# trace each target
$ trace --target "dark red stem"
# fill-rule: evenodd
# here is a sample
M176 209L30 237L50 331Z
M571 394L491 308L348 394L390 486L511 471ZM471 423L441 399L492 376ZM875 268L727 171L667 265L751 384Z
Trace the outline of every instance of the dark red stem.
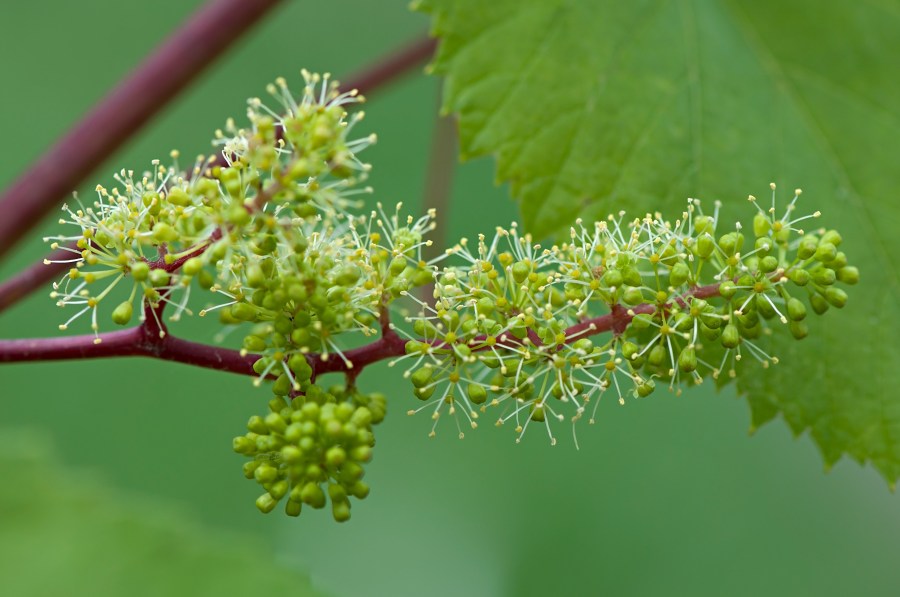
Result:
M148 326L142 325L124 330L101 334L102 343L96 344L94 335L31 339L0 340L0 362L23 362L82 359L128 356L142 356L179 362L195 366L248 375L255 375L252 366L257 357L253 355L243 356L237 351L193 342L167 335L161 338L152 325Z
M0 363L99 358L118 356L143 356L180 362L191 365L247 375L256 375L252 366L259 356L243 355L238 351L192 342L168 335L160 318L154 317L148 307L142 325L126 330L101 334L100 344L94 344L95 336L89 335L68 337L12 340L0 340ZM347 373L353 379L368 365L405 354L406 341L391 329L387 314L382 311L382 336L370 344L344 352L344 359L334 352L325 357L321 354L308 355L314 377L325 373L340 372ZM609 314L590 319L567 328L566 335L570 341L606 332L621 333L636 314L652 313L659 309L659 305L643 304L630 308L615 304ZM719 295L719 284L694 288L690 295L699 298L708 298ZM675 299L681 306L685 305L683 299ZM470 343L480 343L478 337Z

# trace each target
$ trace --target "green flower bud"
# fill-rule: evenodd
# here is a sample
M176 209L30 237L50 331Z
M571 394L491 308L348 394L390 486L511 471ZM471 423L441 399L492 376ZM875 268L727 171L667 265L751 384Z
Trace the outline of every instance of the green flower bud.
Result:
M677 262L671 269L669 275L669 281L671 285L676 287L681 286L687 282L690 278L691 274L689 267L683 262Z
M810 304L816 314L820 315L824 313L828 310L829 306L828 302L822 295L818 294L811 294L809 298Z
M629 265L623 269L622 274L623 278L623 282L629 286L641 287L643 283L640 271L636 268ZM622 284L618 284L617 287Z
M742 234L735 232L731 232L721 236L719 240L719 246L726 255L734 255L742 249L744 239Z
M276 501L282 499L286 494L289 488L288 482L286 480L282 480L275 483L269 488L268 492Z
M735 284L731 280L723 282L719 285L719 292L721 296L725 299L729 299L733 297L737 291Z
M247 209L240 203L234 203L227 213L226 218L229 223L239 227L247 225L251 219L251 215Z
M721 342L724 347L729 349L737 347L740 342L741 337L740 332L734 324L729 323L725 327L722 333Z
M152 236L154 240L161 243L164 242L172 242L178 240L179 236L178 232L169 225L163 222L159 222L154 225L152 232Z
M400 275L407 267L407 261L405 257L401 255L397 255L391 260L389 268L391 275L396 276Z
M326 500L324 492L317 482L306 482L299 493L299 496L303 502L317 509L324 507Z
M243 341L243 348L250 352L261 352L266 349L267 345L264 339L255 335L247 335Z
M797 251L798 257L802 260L806 260L812 258L818 247L819 242L818 238L812 235L805 235L800 241Z
M130 271L134 280L140 282L146 280L150 272L150 265L143 261L136 261L130 265Z
M423 401L428 400L434 393L437 386L433 385L432 386L414 389L414 395L419 399Z
M203 260L197 257L193 257L184 262L182 269L185 275L193 276L199 273L203 266Z
M779 264L778 259L773 256L766 256L759 260L759 270L765 273L770 273L776 270Z
M761 238L757 238L754 244L754 247L760 256L766 256L772 248L773 243L772 239L766 237Z
M258 312L252 305L244 302L239 302L232 305L230 310L233 317L241 321L253 321L257 318Z
M286 445L281 450L281 456L283 461L287 463L296 463L302 461L303 453L297 446L293 445Z
M753 225L754 235L757 237L766 237L771 228L771 224L767 216L761 212L757 212L753 220Z
M233 439L233 450L238 453L248 455L253 454L256 449L256 441L244 436L238 436ZM254 460L254 464L258 464Z
M814 258L819 261L826 263L833 261L837 254L837 250L834 244L822 241L818 246L814 254Z
M790 239L792 230L783 220L782 220L777 223L783 227L774 234L774 238L776 242L782 245L786 245Z
M627 341L622 344L621 349L622 354L624 358L630 361L639 353L639 349L638 345L629 341Z
M369 485L362 481L355 481L348 489L349 493L355 497L359 499L365 499L369 494L370 490Z
M113 311L111 315L112 321L118 325L126 325L130 322L133 315L133 306L131 301L124 301L117 306Z
M183 189L176 187L168 190L166 197L166 200L171 204L182 207L185 207L191 204L191 198Z
M527 263L520 261L513 264L511 271L513 278L517 284L522 284L531 272L531 266Z
M256 501L256 505L259 510L263 513L268 513L272 511L277 504L277 500L274 498L267 492L258 497Z
M259 264L253 264L246 268L246 275L247 285L252 288L260 288L264 286L266 281L266 276L262 268Z
M688 373L696 370L698 365L695 348L691 345L689 345L682 350L678 358L678 366L681 371Z
M809 281L811 276L807 270L797 268L799 269L792 269L787 273L787 277L793 282L799 286L805 286Z
M703 259L708 259L712 254L715 248L714 238L707 233L703 233L697 240L697 247L696 251L697 255Z
M795 297L790 297L786 303L787 311L787 318L793 321L801 321L806 317L807 311L804 303Z
M410 340L405 345L405 353L408 354L424 353L428 349L428 345L420 341ZM417 332L424 336L423 332Z
M665 361L668 355L667 349L663 343L659 342L650 350L647 361L651 365L657 367L662 365Z
M158 288L166 285L169 281L169 274L165 270L161 269L152 269L149 273L149 281L153 287Z
M824 290L825 299L832 305L838 308L843 308L848 300L848 296L846 292L840 288L836 287L829 287Z
M707 234L712 234L715 229L715 224L713 218L709 216L699 216L694 219L694 229L698 235Z
M634 287L626 287L626 288L622 296L622 302L628 305L632 306L640 304L643 302L643 296L640 288Z
M332 513L333 517L336 522L345 522L350 519L351 514L350 511L350 502L346 499L342 501L332 501Z
M495 309L495 305L493 300L488 297L483 297L476 302L476 308L479 314L480 315L489 316L494 313Z
M286 396L290 393L292 386L290 380L286 374L280 374L273 384L272 389L273 394L280 396Z
M328 465L332 467L340 467L346 460L346 452L339 446L333 446L325 453L325 459Z
M792 321L789 325L790 332L795 339L800 340L804 338L808 335L808 327L805 322L797 321Z
M604 284L608 287L614 287L618 288L622 285L624 281L623 276L621 272L615 269L610 269L603 275L601 279Z
M253 415L248 419L247 427L250 432L262 435L267 434L269 430L264 421L263 418L257 415Z
M278 478L278 470L274 467L268 464L262 464L257 467L254 473L254 478L260 483L268 483L273 481Z
M840 234L835 230L830 230L822 236L822 243L829 243L835 246L839 246L842 242L842 238Z
M487 393L484 387L473 383L470 383L467 387L467 394L470 401L474 404L482 404L486 401Z
M856 285L859 281L859 270L854 266L846 266L841 268L837 272L837 279L842 282L849 285Z
M832 261L828 263L828 267L837 271L846 266L847 266L848 262L846 254L844 252L838 251L835 257Z
M767 319L770 319L776 315L776 311L764 294L757 294L755 300L757 310L761 315Z
M820 268L812 271L812 278L815 283L824 286L829 286L835 283L836 277L834 270L827 268Z
M433 369L428 366L424 366L413 373L410 377L412 384L417 388L421 388L428 385L431 381L433 376Z
M677 312L670 320L670 325L679 331L685 332L693 328L694 320L688 313L682 312Z
M653 380L646 380L646 381L637 385L636 388L639 397L646 397L650 395L655 389L655 384Z
M635 330L640 330L647 329L651 324L653 320L653 315L645 313L635 315L632 319L631 324Z
M714 312L710 313L701 313L700 318L702 323L706 326L711 329L718 329L722 327L724 321L717 313Z
M285 513L289 516L296 517L300 515L302 508L302 502L292 500L288 500L285 509Z

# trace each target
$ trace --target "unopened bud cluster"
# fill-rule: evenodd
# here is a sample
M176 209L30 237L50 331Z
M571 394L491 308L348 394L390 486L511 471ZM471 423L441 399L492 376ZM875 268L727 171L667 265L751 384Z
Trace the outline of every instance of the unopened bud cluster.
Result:
M311 384L304 394L289 402L277 395L269 403L269 412L265 417L253 416L247 421L248 434L234 438L233 446L235 451L250 458L242 468L246 477L257 481L265 491L255 502L259 510L265 513L271 512L281 500L285 500L285 513L291 516L299 516L304 504L315 509L322 508L330 501L334 519L342 523L350 518L350 496L362 500L369 494L369 487L363 480L365 464L371 460L375 439L371 427L384 419L386 399L382 394L363 395L353 390L334 388L327 392Z

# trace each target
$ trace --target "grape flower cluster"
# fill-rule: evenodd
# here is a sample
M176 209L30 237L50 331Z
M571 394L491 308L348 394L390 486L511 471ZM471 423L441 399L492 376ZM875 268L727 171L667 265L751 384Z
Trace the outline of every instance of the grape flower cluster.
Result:
M712 214L705 214L698 199L690 199L680 219L672 223L657 213L626 221L624 212L589 225L577 220L566 242L543 248L515 226L497 229L490 241L482 234L473 246L465 239L446 253L461 259L463 265L445 267L437 276L433 302L419 301L419 315L408 318L417 337L410 336L403 359L414 360L404 374L412 381L415 396L425 403L409 413L429 412L433 420L432 435L443 413L454 415L461 438L463 426L475 428L488 407L499 407L496 425L513 424L518 442L532 422L543 426L555 445L551 422L594 417L601 397L610 393L617 402L648 396L661 384L680 393L680 385L700 383L706 375L734 377L745 356L768 367L779 359L766 351L762 339L780 325L799 340L807 336L807 303L817 315L845 305L848 294L836 283L855 284L860 274L839 248L843 239L836 230L806 232L799 226L821 214L795 215L800 189L784 210L777 210L773 183L771 206L764 210L754 196L748 197L758 210L747 233L739 223L726 230L719 218L719 202ZM592 337L603 331L612 332L600 342Z
M768 366L778 360L765 349L765 336L783 327L798 340L807 335L807 304L816 315L845 304L848 295L837 283L854 284L860 275L840 249L842 237L834 230L800 228L819 214L795 215L800 190L785 208L766 207L751 196L756 212L749 229L722 223L718 206L709 214L693 199L674 224L657 213L627 221L623 212L599 222L577 221L565 241L543 248L514 224L470 243L464 239L433 260L423 258L435 212L416 218L382 208L365 209L362 198L372 190L364 185L370 166L357 157L376 137L350 135L364 114L346 110L363 99L353 91L342 93L330 78L304 72L304 91L296 98L282 78L268 87L276 108L252 97L243 128L230 120L215 136L216 155L199 156L183 169L175 151L168 166L154 160L149 172L119 171L113 189L97 186L95 200L65 206L61 223L76 231L45 239L71 254L69 270L52 288L58 306L76 309L61 329L86 316L97 344L101 342L100 325L107 315L116 325L153 320L162 336L162 311L169 306L171 321L193 312L191 294L207 293L200 316L215 314L226 330L242 329L241 356L252 359L256 385L269 384L269 413L249 418L247 433L234 439L233 450L247 458L243 473L264 488L256 507L269 513L284 499L286 514L298 516L304 504L319 509L330 501L333 517L340 522L350 518L350 497L365 498L370 491L362 476L375 444L372 428L385 417L386 396L357 389L358 370L379 359L403 364L419 406L408 411L430 413L433 435L441 418L453 417L460 437L492 408L497 425L512 425L518 442L531 424L542 425L554 444L553 422L593 419L602 395L620 401L650 395L660 384L676 391L709 375L726 381L748 358ZM320 373L343 372L346 384L323 389ZM406 304L404 321L390 322L392 304Z

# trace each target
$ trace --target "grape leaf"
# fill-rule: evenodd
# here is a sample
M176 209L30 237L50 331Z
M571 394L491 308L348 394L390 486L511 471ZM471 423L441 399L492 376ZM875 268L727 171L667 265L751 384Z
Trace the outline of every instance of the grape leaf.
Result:
M0 511L4 520L0 533L0 569L4 594L21 596L68 595L175 595L286 594L302 596L322 595L312 590L308 578L278 565L266 555L266 547L240 535L223 536L221 532L202 528L179 513L149 501L119 494L91 476L58 467L48 443L36 434L9 430L0 433L4 449L0 454Z
M859 267L863 278L843 312L829 313L810 322L810 339L797 343L787 334L773 334L768 346L782 361L764 373L748 367L737 388L749 398L754 428L780 415L797 435L808 429L829 467L845 454L861 462L871 462L893 486L900 475L900 318L900 285L894 256L900 255L900 168L900 83L894 62L900 51L900 4L891 0L825 4L808 0L746 2L545 0L424 0L418 7L433 15L433 33L441 38L433 68L445 77L444 111L457 113L462 157L495 156L498 180L510 182L512 195L520 200L525 226L539 238L566 230L575 217L596 218L622 209L636 215L659 210L677 219L688 196L723 201L726 219L753 217L746 195L765 196L770 180L780 184L779 201L789 201L795 186L803 187L802 208L822 211L821 225L840 229L845 239L842 248Z

